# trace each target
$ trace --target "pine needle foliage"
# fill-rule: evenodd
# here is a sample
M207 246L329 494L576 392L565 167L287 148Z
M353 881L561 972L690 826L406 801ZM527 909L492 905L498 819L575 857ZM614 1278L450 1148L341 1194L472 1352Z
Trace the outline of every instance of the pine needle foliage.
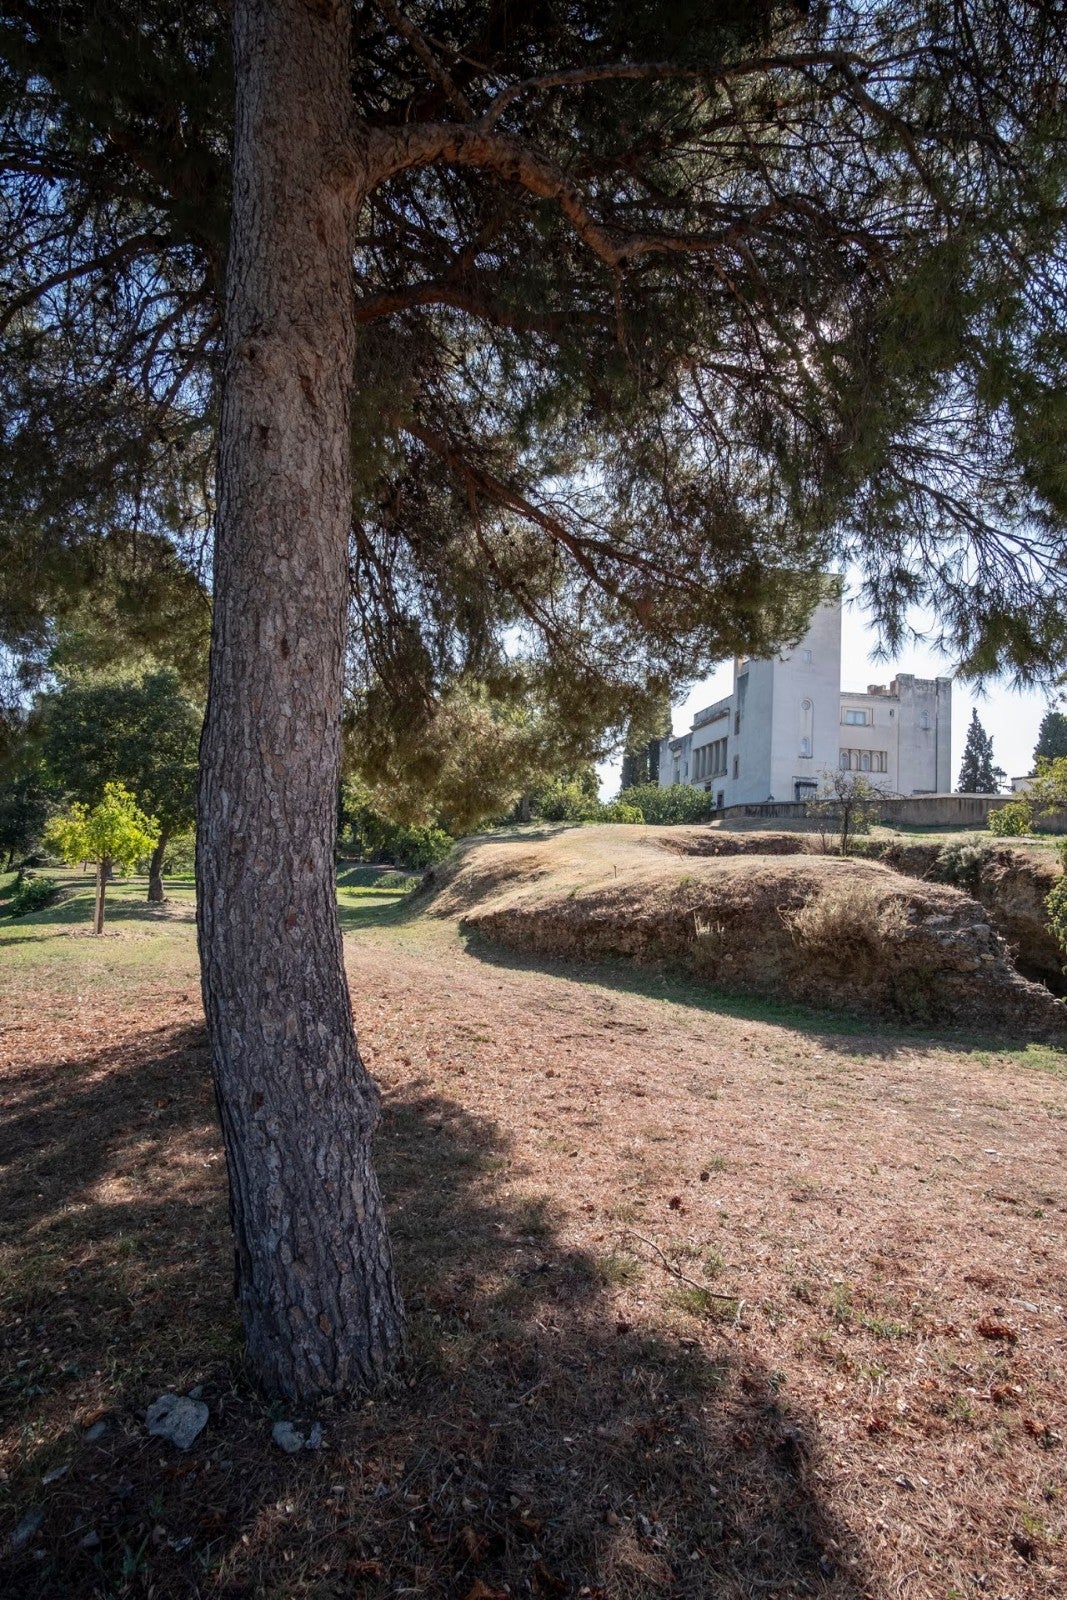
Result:
M1064 204L1067 47L1060 8L1010 0L834 0L809 6L753 0L542 0L520 9L491 0L367 0L354 6L353 130L366 147L393 151L359 218L352 265L359 334L353 419L351 734L360 762L412 787L445 770L456 716L466 717L477 760L532 758L514 729L533 707L559 759L584 759L731 652L767 653L801 636L827 567L853 560L888 649L902 642L909 606L929 604L945 647L968 672L1050 676L1063 667L1067 608ZM0 633L18 649L39 649L53 619L116 561L147 587L172 569L208 582L228 216L231 77L226 9L220 0L20 0L0 18L0 401L7 421L0 450ZM450 805L463 811L465 777L455 772Z

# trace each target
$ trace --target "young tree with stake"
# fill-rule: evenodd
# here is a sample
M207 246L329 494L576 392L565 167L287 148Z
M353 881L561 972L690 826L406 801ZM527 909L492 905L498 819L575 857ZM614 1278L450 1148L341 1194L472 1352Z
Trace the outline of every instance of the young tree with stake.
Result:
M96 863L96 890L93 925L94 935L101 935L104 927L106 884L114 866L128 872L138 859L151 851L159 830L157 821L140 810L134 797L120 783L105 784L103 798L92 809L75 801L66 813L55 817L47 824L44 835L46 846L69 863L92 861Z

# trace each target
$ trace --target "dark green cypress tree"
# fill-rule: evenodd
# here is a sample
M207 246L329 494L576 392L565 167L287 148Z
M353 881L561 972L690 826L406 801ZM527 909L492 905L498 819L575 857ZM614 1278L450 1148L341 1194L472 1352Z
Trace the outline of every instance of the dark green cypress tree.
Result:
M1050 708L1046 712L1040 725L1037 743L1034 752L1034 764L1043 759L1055 759L1067 756L1067 714Z
M993 738L985 732L976 709L973 709L959 775L958 792L990 794L998 792L1006 776L1005 771L993 763Z

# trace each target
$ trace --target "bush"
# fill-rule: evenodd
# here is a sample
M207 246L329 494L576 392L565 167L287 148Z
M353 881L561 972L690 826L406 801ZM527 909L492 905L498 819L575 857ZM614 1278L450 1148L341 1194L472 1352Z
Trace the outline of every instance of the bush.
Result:
M376 888L380 889L401 890L407 892L413 890L420 880L417 874L399 870L391 870L382 873L378 878L375 885L370 886L369 892L373 893Z
M1049 926L1063 954L1067 959L1067 874L1056 881L1046 900L1045 904L1049 919Z
M383 849L391 856L396 865L414 871L421 871L445 858L453 847L454 842L451 836L443 830L432 826L401 826L392 829L392 834Z
M881 901L877 886L861 881L847 881L829 885L810 898L800 909L781 913L794 942L804 953L806 963L813 969L823 968L840 977L869 978L877 968L887 946L901 943L908 933L907 906L899 900Z
M640 807L618 799L601 807L599 820L607 823L640 824L645 823L645 817Z
M556 780L531 794L531 814L539 819L551 822L565 822L576 823L600 820L601 807L595 793L590 793L589 788L577 780Z
M344 854L351 854L365 860L393 862L400 867L421 871L448 855L454 843L453 837L436 823L403 823L395 821L370 803L369 792L356 779L349 779L343 784L339 805L338 850Z
M17 917L41 910L53 902L58 892L58 886L53 880L41 877L21 878L16 887L9 906L10 915Z
M671 825L701 823L708 820L714 808L712 795L690 784L676 784L665 786L647 784L624 789L619 797L619 802L640 811L643 822L652 825Z
M973 895L979 887L984 867L992 852L992 847L978 838L965 838L949 842L942 847L933 865L932 874L935 880L954 885Z
M1000 836L1018 836L1028 834L1032 831L1033 820L1031 803L1023 798L1008 803L990 812L987 825L991 833Z

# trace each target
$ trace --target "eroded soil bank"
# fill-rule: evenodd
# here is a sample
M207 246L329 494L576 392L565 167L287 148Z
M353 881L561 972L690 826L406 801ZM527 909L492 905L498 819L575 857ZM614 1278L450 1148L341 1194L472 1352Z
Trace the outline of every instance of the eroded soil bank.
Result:
M798 853L809 842L794 834L731 834L700 828L607 827L534 830L518 837L474 839L431 883L428 909L437 916L460 917L465 928L510 948L573 960L629 959L639 963L669 962L724 988L918 1021L1022 1030L1044 1038L1067 1038L1067 1006L1019 970L1011 932L1035 918L1047 890L1044 869L1005 849L986 862L980 892L999 903L996 917L981 899L925 876L934 859L916 851L893 862ZM820 927L804 938L798 912L816 906ZM1038 943L1032 936L1025 947L1031 957Z

